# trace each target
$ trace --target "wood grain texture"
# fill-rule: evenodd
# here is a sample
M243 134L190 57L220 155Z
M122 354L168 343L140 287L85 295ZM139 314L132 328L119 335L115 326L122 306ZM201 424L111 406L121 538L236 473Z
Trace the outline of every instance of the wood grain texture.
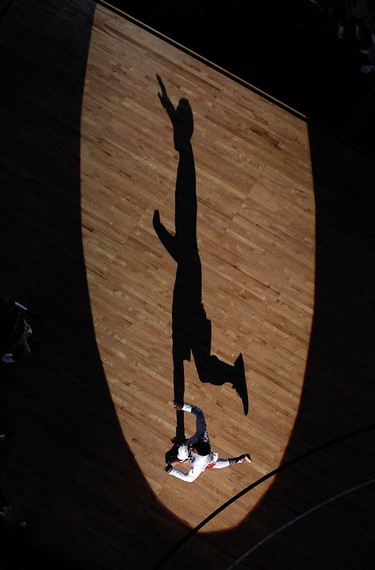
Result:
M347 350L360 326L353 325L357 306L373 307L364 282L371 282L373 251L354 230L347 235L349 214L337 217L342 195L335 174L344 160L347 169L372 172L372 163L307 128L307 122L125 17L93 2L44 0L36 8L21 0L13 5L1 22L4 78L9 89L1 95L3 133L10 133L2 157L3 289L9 289L42 316L31 323L43 342L40 351L15 368L2 367L2 422L16 433L2 457L2 488L19 518L28 520L27 545L48 568L57 557L65 567L101 569L170 567L213 564L224 570L243 554L240 567L273 569L284 564L297 569L313 556L315 567L332 568L345 554L336 547L340 536L345 536L347 561L360 544L362 554L369 554L372 485L355 487L373 478L371 430L327 448L323 445L371 423L373 394L369 345L374 333L370 322L362 318L360 363ZM208 471L190 486L164 473L164 457L177 426L173 405L172 302L177 265L160 243L151 223L156 208L168 230L175 231L175 191L178 154L174 148L172 127L158 97L157 73L163 80L173 105L186 96L194 115L193 147L197 186L197 239L202 270L202 300L212 327L212 354L232 365L240 352L244 358L250 407L247 417L230 382L217 386L199 381L194 359L185 363L185 399L204 408L213 448L224 458L250 451L253 464ZM358 290L350 273L348 252L358 259L364 288ZM346 496L302 519L302 514L352 488ZM323 558L327 545L322 529L336 528L329 555ZM332 177L328 182L319 169L325 152ZM369 215L364 206L354 207L364 229ZM194 430L193 418L185 413L186 434ZM347 287L338 284L344 269ZM345 503L351 517L339 511Z
M97 342L115 407L120 409L121 429L157 499L192 528L211 513L220 503L280 464L296 416L302 385L311 325L314 287L314 203L306 124L163 42L150 41L150 34L120 17L98 8L91 37L82 114L82 221L84 250ZM212 326L212 353L231 364L241 351L246 364L251 405L251 416L243 418L240 400L228 383L221 387L200 384L193 361L187 367L185 399L204 407L214 447L223 456L235 456L244 451L255 453L253 466L212 473L213 489L206 475L194 483L194 488L180 496L181 481L162 476L160 460L174 430L175 414L172 407L171 310L175 265L156 237L151 224L154 209L159 209L166 227L174 231L175 186L178 156L173 147L173 131L157 95L156 73L161 76L175 106L181 97L188 97L194 116L193 148L197 176L198 226L197 235L203 275L203 302ZM237 525L255 502L250 496L245 507L239 502L231 508L231 518L212 521L210 531ZM193 418L186 418L186 433L194 432ZM267 414L259 403L258 394L267 399ZM270 417L278 417L278 421L270 426ZM192 499L200 505L191 509ZM258 445L265 437L264 450ZM211 493L203 493L209 484Z

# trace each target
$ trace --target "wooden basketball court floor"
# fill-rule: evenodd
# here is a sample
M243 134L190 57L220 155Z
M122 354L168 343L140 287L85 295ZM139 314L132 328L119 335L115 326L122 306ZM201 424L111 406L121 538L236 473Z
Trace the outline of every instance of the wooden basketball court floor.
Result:
M361 568L374 568L374 217L370 201L373 197L374 163L267 94L260 92L107 5L84 0L18 0L4 4L0 24L1 64L1 287L31 309L30 324L43 345L27 362L1 366L1 425L7 436L0 453L3 500L13 505L17 521L26 520L28 530L3 535L15 560L37 560L41 568L113 569L200 568ZM200 381L193 356L183 362L183 395L205 411L212 446L222 458L250 451L253 463L205 473L190 485L166 474L164 458L177 428L173 403L176 372L172 354L172 307L177 267L153 229L154 210L159 210L162 222L173 234L176 220L175 196L178 161L172 126L159 98L158 74L174 107L186 97L194 118L193 147L197 202L197 242L202 274L201 297L212 332L210 354L230 366L243 354L249 403L248 415L229 380L218 385ZM191 416L184 414L186 436L195 430Z

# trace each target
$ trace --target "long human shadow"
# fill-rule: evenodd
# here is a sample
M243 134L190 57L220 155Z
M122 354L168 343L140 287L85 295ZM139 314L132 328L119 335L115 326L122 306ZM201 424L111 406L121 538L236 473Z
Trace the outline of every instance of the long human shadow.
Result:
M204 536L197 531L207 527L202 524L192 531L185 542L181 541L158 568L164 568L198 548L211 548L229 558L220 567L228 569L235 558L244 557L241 568L278 568L285 560L289 569L298 570L304 567L325 569L358 567L365 569L374 567L375 555L371 533L373 526L374 485L362 486L374 479L375 411L374 369L375 323L374 315L375 281L375 230L372 203L375 175L375 162L335 137L310 124L308 125L316 209L316 250L314 310L308 356L299 409L284 455L272 478L270 488L237 528ZM220 507L214 516L221 516ZM318 507L315 514L309 510Z
M220 386L229 382L242 400L244 415L248 414L248 398L243 357L241 353L232 366L211 353L211 322L207 317L202 298L202 268L197 241L197 204L195 164L191 140L194 128L193 114L189 101L185 98L180 99L177 108L172 104L162 79L157 75L160 88L159 98L168 115L173 127L174 146L179 155L176 180L175 201L175 232L173 236L161 222L159 211L155 210L153 220L155 230L160 240L177 265L172 304L172 342L174 399L180 402L184 401L184 361L190 361L192 353L200 382ZM183 412L176 412L177 416L176 439L184 438Z

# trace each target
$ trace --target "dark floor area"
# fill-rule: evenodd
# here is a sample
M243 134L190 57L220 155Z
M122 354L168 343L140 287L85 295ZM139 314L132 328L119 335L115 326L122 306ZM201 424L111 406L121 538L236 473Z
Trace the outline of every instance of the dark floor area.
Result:
M139 0L108 0L111 5L182 45L288 106L307 116L309 122L324 129L371 156L375 151L372 130L375 118L375 73L367 75L360 72L360 67L367 62L367 58L359 52L355 39L349 36L345 41L339 40L335 28L310 0L288 0L284 2L273 2L269 0L249 4L247 8L242 1L233 0L225 11L217 3L192 1L158 0L150 4Z

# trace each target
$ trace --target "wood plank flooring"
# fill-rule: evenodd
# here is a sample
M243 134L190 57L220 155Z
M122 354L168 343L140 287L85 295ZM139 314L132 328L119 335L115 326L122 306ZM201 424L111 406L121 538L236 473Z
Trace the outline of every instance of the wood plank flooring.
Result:
M373 451L373 312L374 252L372 211L368 207L375 164L309 125L302 118L129 18L91 1L45 0L33 6L22 0L12 4L0 22L1 61L4 88L1 93L1 212L3 273L0 286L34 311L29 320L43 345L27 362L1 366L1 421L7 436L1 455L1 484L5 500L13 505L18 520L27 520L28 528L14 539L14 557L34 557L42 567L109 569L207 566L273 569L278 567L345 568L355 560L359 569L372 562L374 456ZM155 209L168 230L174 234L178 218L176 180L179 161L171 122L160 101L159 74L175 107L183 97L189 101L195 123L192 141L197 203L197 242L202 282L199 293L212 328L211 353L230 371L240 352L244 359L249 406L247 416L229 378L220 385L200 380L195 359L183 360L183 397L204 409L213 448L222 458L250 451L253 464L206 472L191 485L165 474L164 457L176 432L176 413L172 405L177 372L172 356L172 308L176 295L176 264L152 228ZM194 430L193 418L185 413L184 426L187 436Z

